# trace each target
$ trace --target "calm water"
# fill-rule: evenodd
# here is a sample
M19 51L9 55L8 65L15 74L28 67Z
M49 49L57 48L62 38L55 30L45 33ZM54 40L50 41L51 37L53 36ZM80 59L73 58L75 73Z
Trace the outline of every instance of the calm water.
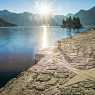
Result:
M66 29L63 29L59 27L48 27L45 26L41 27L23 27L17 27L11 28L13 27L7 28L0 28L0 86L4 85L9 79L15 77L16 75L17 74L27 68L31 65L32 65L32 59L34 54L37 53L38 50L41 49L49 47L54 46L56 41L64 38L68 37L68 32L66 32ZM72 33L72 35L76 35L76 33ZM83 31L85 30L80 30Z

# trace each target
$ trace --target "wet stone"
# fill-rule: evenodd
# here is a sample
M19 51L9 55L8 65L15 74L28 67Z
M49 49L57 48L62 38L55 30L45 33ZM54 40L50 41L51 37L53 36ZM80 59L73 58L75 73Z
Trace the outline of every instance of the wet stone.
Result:
M87 95L95 95L95 90L91 89L87 90L84 90L84 93Z
M52 78L51 80L46 83L49 85L56 85L58 79L56 78Z
M83 92L81 88L73 88L72 86L71 91L72 93L78 95L81 95L82 92L83 94ZM79 93L79 94L78 94L78 93Z
M80 86L77 84L75 84L71 87L74 88L78 88Z
M48 70L57 70L57 67L56 66L52 66L48 68L46 69Z
M40 74L39 76L38 74L37 81L43 82L46 81L49 81L51 79L51 75L47 74Z
M54 76L56 78L65 78L65 77L64 73L56 73L55 71Z
M55 87L50 87L52 88L47 89L44 91L44 95L61 95L61 93L59 89Z
M27 89L32 89L33 87L34 86L29 84L27 85L26 86Z
M40 95L42 94L38 91L34 89L32 90L26 90L22 93L24 94L18 94L21 95Z
M59 79L58 81L59 85L61 85L65 84L66 80L62 79Z
M41 83L37 82L33 84L33 86L36 90L40 91L44 91L46 88L46 84L45 83Z

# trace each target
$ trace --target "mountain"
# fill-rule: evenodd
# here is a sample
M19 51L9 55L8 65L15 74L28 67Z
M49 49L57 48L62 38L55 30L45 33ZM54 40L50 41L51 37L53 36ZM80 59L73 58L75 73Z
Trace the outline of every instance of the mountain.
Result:
M34 26L46 24L53 25L62 25L62 19L65 17L62 15L57 15L49 17L49 20L47 21L44 20L43 17L42 17L38 14L33 14L28 12L18 13L14 13L10 12L7 10L4 10L0 11L0 18L1 18L7 21L15 24L19 26L30 26L34 25Z
M81 10L74 15L75 14L70 13L65 16L63 15L55 15L48 17L50 18L45 18L49 20L44 20L46 19L38 14L33 14L28 12L18 13L9 12L8 10L4 10L0 11L0 18L1 18L6 21L17 25L20 26L38 26L38 25L40 26L44 24L46 25L57 26L62 25L62 21L64 17L65 18L70 16L74 17L72 16L79 17L83 26L94 25L95 25L95 7L92 8L88 10Z
M12 26L16 26L16 25L8 22L0 18L0 27L5 27Z
M58 26L62 25L62 22L65 17L64 15L53 15L55 16L51 17L51 25Z
M31 20L29 19L33 17L31 17L32 15L28 13L21 13L19 14L10 12L6 10L2 10L1 12L0 10L0 18L1 18L11 23L13 23L17 25L23 26L23 25L28 23L29 25Z
M76 12L75 16L80 18L82 24L85 25L95 25L95 7L92 8L88 10L80 10L77 14Z

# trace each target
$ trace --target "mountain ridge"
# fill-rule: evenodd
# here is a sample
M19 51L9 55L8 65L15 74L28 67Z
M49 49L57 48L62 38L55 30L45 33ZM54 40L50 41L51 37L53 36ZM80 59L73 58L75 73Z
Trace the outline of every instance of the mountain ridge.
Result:
M7 10L1 10L0 13L0 18L4 19L4 20L9 22L12 23L13 23L19 26L30 26L30 25L34 26L32 25L36 26L40 26L44 24L52 26L58 26L62 25L62 20L67 17L69 16L73 16L71 17L75 16L80 18L82 25L86 26L89 25L95 25L95 19L94 21L95 17L95 7L93 7L87 10L83 10L83 9L79 11L75 14L70 13L65 16L66 15L57 15L49 16L51 17L47 20L47 24L45 21L40 15L41 14L34 14L29 12L15 13L11 12Z
M16 25L6 21L1 18L0 19L0 27L7 27L12 26L16 26Z
M81 10L74 15L77 17L79 17L83 25L95 25L95 7L92 8L87 10Z

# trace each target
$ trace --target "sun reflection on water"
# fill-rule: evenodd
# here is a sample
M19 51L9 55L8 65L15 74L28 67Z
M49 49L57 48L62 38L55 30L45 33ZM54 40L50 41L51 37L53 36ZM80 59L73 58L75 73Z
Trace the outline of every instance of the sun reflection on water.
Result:
M48 28L46 26L42 26L43 30L42 39L42 48L48 48Z

